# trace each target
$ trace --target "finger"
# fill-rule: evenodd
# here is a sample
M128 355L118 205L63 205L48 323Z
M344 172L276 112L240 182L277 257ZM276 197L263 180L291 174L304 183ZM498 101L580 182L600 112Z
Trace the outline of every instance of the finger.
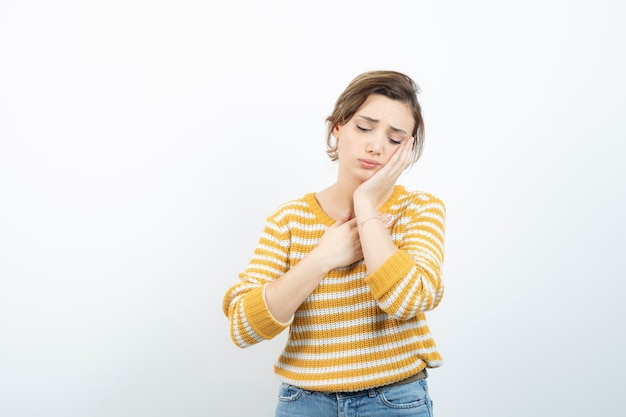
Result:
M398 163L400 169L400 173L406 169L410 164L412 157L412 146L414 142L414 138L412 137L403 143L403 147L399 156Z
M387 227L388 227L392 224L393 216L389 213L382 213L381 215L380 213L380 218L385 225Z
M402 156L406 157L407 156L411 154L412 147L414 142L414 138L412 137L411 137L403 143Z
M391 178L396 179L404 170L408 165L410 161L411 148L410 144L411 138L403 143L401 147L398 147L385 166L388 170L388 174Z
M398 147L392 158L395 157L397 162L403 165L409 160L412 152L412 146L414 142L414 138L412 137L402 143L401 147Z

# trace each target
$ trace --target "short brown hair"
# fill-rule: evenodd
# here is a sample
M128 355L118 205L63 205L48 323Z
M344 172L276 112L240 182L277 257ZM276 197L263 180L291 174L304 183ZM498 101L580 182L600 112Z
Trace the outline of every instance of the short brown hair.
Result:
M421 112L421 107L417 99L417 95L420 91L419 87L411 78L404 74L394 71L381 70L362 73L352 80L336 101L335 107L331 115L326 118L327 128L327 153L332 161L338 160L337 145L332 143L331 136L334 127L343 125L349 121L370 95L379 94L394 100L398 100L409 105L415 122L412 135L415 139L412 150L413 158L413 163L417 161L422 153L424 141L424 125Z

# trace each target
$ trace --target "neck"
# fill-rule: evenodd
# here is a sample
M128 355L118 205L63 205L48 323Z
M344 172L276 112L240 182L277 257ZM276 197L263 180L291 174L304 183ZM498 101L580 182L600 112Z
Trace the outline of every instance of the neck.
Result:
M353 217L354 215L353 193L360 184L352 184L345 181L336 180L336 182L324 189L316 193L316 198L321 207L328 216L336 220L345 219L346 214L350 212Z

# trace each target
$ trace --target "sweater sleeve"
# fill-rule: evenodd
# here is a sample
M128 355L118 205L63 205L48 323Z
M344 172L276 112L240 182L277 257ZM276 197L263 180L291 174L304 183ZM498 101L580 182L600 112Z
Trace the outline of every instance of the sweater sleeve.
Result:
M282 276L289 268L289 232L286 225L280 225L276 222L274 217L268 217L265 227L248 265L246 269L239 274L239 280L226 291L223 300L223 311L229 320L230 334L233 341L237 346L244 348L265 340L271 339L288 327L291 322L283 323L275 319L270 312L265 301L265 289L268 283Z
M401 223L406 225L399 247L400 250L393 255L379 268L365 279L373 294L382 309L399 320L408 320L416 315L435 308L441 300L444 290L441 274L444 257L445 207L441 200L427 194L417 198L403 214Z

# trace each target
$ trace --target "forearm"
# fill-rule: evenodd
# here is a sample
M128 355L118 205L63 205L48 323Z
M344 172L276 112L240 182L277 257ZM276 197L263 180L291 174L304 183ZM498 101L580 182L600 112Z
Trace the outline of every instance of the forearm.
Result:
M398 250L381 265L377 269L369 271L366 280L374 296L379 302L382 309L401 320L406 319L425 311L431 310L437 306L443 294L443 283L441 277L444 255L445 207L440 200L427 195L421 195L414 198L414 203L402 211L401 215L396 217L394 233L387 234L398 245ZM363 235L371 231L369 224L377 221L371 220L365 224Z
M317 252L314 250L307 255L298 263L283 275L267 285L265 295L267 306L270 312L275 319L284 323L289 321L295 312L309 295L313 292L321 280L330 269L324 265Z
M372 273L385 263L388 259L398 251L387 230L387 224L381 215L373 205L365 203L363 204L355 204L355 209L360 241L364 259L368 273Z

